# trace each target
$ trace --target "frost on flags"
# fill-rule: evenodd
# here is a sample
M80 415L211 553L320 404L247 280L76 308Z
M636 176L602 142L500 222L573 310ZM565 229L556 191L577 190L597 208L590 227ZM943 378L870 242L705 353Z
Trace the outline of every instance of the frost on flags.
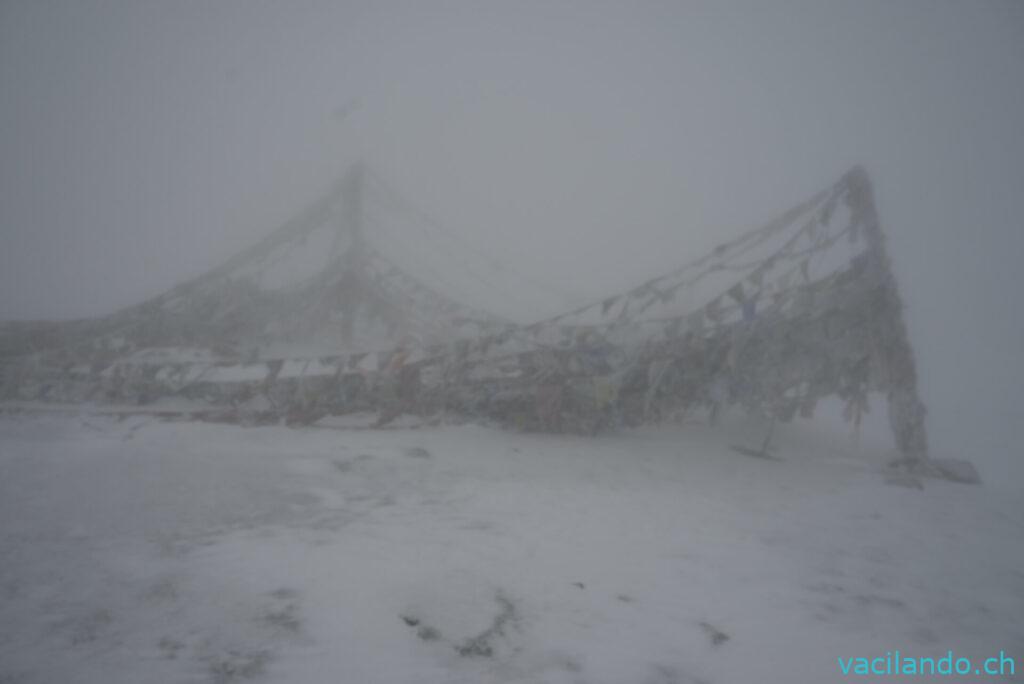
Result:
M339 184L289 224L220 267L161 296L105 318L61 323L9 323L0 334L0 391L5 399L180 405L197 414L228 419L312 421L325 415L373 411L382 425L401 413L485 419L526 430L591 432L618 424L637 425L705 412L713 418L723 406L737 405L779 420L811 414L818 399L835 394L845 401L847 418L858 424L872 392L884 393L897 446L908 462L928 458L923 405L918 395L915 365L867 174L858 168L768 225L723 244L704 257L630 290L558 316L526 325L506 320L463 298L483 288L518 292L521 285L493 284L490 273L457 256L453 238L397 194L372 171L359 164Z

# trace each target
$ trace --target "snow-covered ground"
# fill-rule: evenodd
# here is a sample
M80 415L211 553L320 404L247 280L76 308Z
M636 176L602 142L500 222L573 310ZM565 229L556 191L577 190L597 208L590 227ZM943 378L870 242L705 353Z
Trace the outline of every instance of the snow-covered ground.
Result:
M1024 498L997 488L927 480L923 490L885 482L883 449L852 446L847 434L805 425L779 428L773 460L746 457L729 446L759 443L762 426L738 420L724 430L698 425L627 432L597 439L517 434L475 426L366 429L258 427L160 421L152 417L23 413L0 416L0 683L204 682L385 683L400 682L705 683L844 681L836 657L877 656L896 649L913 656L961 655L981 659L1001 651L1024 661Z

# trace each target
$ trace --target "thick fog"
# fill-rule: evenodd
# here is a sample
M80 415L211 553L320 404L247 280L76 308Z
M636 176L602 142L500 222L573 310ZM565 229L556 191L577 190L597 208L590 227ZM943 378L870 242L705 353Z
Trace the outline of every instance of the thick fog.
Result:
M274 229L335 180L355 159L364 159L424 211L521 276L542 283L552 297L535 311L506 311L521 319L545 315L622 290L690 259L829 185L853 164L864 164L873 182L916 353L934 453L976 461L990 484L1021 486L1019 433L1024 339L1017 274L1024 247L1020 198L1024 185L1024 6L1014 2L810 2L657 3L3 2L0 18L0 319L92 317L140 301L211 268Z
M0 0L0 625L0 682L394 684L850 682L850 677L1020 680L1024 666L1024 449L1024 322L1018 261L1024 258L1024 2L985 0L762 0L687 2L359 0Z

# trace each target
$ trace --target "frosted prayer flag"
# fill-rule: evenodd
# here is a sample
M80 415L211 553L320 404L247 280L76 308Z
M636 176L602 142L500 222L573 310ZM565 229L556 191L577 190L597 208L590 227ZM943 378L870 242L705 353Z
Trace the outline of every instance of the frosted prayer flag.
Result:
M753 321L756 315L756 298L749 298L742 303L742 313L744 322L749 323Z
M819 223L816 218L812 218L804 228L804 230L808 238L812 243L816 241L818 237L818 231Z
M764 267L760 267L751 274L748 279L755 289L760 288L763 282L764 272L765 274L766 268Z
M737 303L743 303L745 299L742 283L738 283L728 290L727 294L737 301Z
M721 320L722 316L720 297L713 300L708 304L706 306L704 311L708 319L716 323Z

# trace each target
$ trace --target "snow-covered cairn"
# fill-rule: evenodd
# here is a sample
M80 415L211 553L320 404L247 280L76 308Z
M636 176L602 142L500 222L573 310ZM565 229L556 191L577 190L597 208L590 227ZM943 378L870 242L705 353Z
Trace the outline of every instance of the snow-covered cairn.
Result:
M812 413L818 399L835 394L845 401L847 419L859 424L871 393L885 394L896 445L908 463L926 460L928 449L914 360L868 177L861 167L769 224L723 244L704 257L628 291L547 320L521 326L458 303L395 266L362 230L369 204L365 169L361 167L300 218L217 270L145 304L102 320L57 324L10 324L0 339L2 393L7 399L95 400L148 403L174 395L228 411L308 422L326 414L378 411L382 425L401 413L486 418L523 429L582 432L679 418L703 410L714 420L722 408L735 404L778 421ZM267 269L327 225L324 265L296 283L276 288L252 285L268 278ZM291 343L331 340L336 353L269 358L251 348L283 339Z

